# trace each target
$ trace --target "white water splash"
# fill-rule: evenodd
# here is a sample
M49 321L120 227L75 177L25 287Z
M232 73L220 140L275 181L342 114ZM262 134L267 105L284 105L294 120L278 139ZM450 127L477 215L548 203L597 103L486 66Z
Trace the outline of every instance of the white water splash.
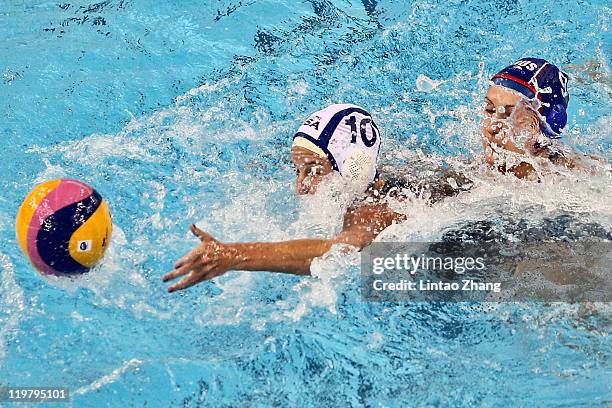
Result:
M0 274L1 278L0 287L0 304L2 308L0 311L0 363L6 358L7 348L7 340L12 336L18 332L20 322L24 317L26 310L24 290L16 283L14 266L10 261L9 257L0 252Z
M120 379L123 374L130 370L138 367L143 364L143 361L138 359L132 359L123 363L121 367L119 367L111 372L110 374L103 376L86 386L81 387L72 393L73 396L83 395L99 389Z
M558 211L569 211L608 227L612 224L610 206L610 173L602 172L590 176L565 174L543 178L541 183L526 183L515 178L487 174L485 167L467 166L458 159L428 155L413 148L419 139L414 134L407 145L398 144L391 152L394 157L401 157L410 167L416 160L428 162L433 170L444 160L463 171L476 183L471 191L430 206L424 197L414 197L402 202L391 202L393 208L409 217L406 222L389 227L378 237L378 241L403 240L414 241L435 240L446 230L461 223L480 220L500 212L526 217L535 222ZM226 142L239 139L252 139L281 130L289 132L295 124L291 121L273 122L262 112L256 113L256 126L232 119L231 126L222 132L211 132L209 122L230 120L231 115L224 98L199 106L196 101L227 90L237 79L202 85L177 98L175 106L142 118L134 118L120 133L113 135L94 134L81 140L46 148L30 149L44 157L52 150L61 153L63 160L73 160L93 170L112 159L135 160L139 163L157 163L163 160L154 149L162 137L168 137L179 146L188 149L198 148L206 152L204 140ZM337 193L334 176L322 184L316 197L297 198L299 211L298 220L291 220L285 209L269 208L276 195L293 196L294 184L257 176L260 170L255 160L246 173L228 172L222 175L227 204L209 206L205 214L198 202L189 204L185 218L201 217L199 226L207 231L220 234L225 241L253 240L270 241L310 237L331 238L340 230L344 213L351 200ZM313 277L305 279L294 287L297 304L252 305L245 302L258 280L268 278L248 273L231 273L214 281L223 293L206 303L207 309L195 319L201 325L235 324L249 320L255 314L262 317L267 311L273 320L279 318L296 320L307 314L312 307L323 307L334 313L338 290L336 280L352 266L351 261L332 251L329 258L323 257L313 263ZM156 242L143 235L129 245L119 228L112 239L122 253L110 251L102 269L87 286L97 294L96 303L122 308L132 307L136 318L155 316L164 320L174 312L158 311L155 305L140 300L124 289L110 296L108 289L116 273L138 287L149 289L148 280L130 266L147 261L142 249L163 245L177 238L176 234L164 235ZM434 130L443 141L462 133L465 137L464 144L478 157L481 142L473 107L478 102L437 111L424 107L433 126L441 115L453 119L448 125ZM155 212L151 218L143 221L160 231L172 227L174 220L162 217L162 212L173 192L157 181L147 181L149 185L149 205ZM446 82L458 83L465 75L438 81L421 74L417 79L417 90L430 93ZM422 120L407 112L397 112L390 107L380 107L387 123ZM47 161L47 168L38 179L64 175L61 167ZM593 132L609 132L609 116L593 125L586 138ZM184 176L196 179L204 174L197 166L186 163ZM301 97L304 83L295 82L295 97ZM477 77L487 84L482 63ZM122 175L134 175L129 168L121 168ZM479 91L474 89L474 98L481 98ZM126 278L118 272L128 270ZM176 180L184 175L174 174Z
M298 293L299 298L296 306L290 307L283 302L279 302L279 306L283 306L285 309L283 316L294 321L299 320L311 311L313 307L323 308L328 310L331 314L336 314L336 306L338 294L342 285L342 277L349 268L358 266L360 261L359 252L353 247L342 245L334 245L329 252L322 256L313 260L311 266L311 273L312 277L304 280L295 285L292 290ZM279 319L278 314L274 318Z
M417 78L415 84L417 91L421 92L430 93L441 85L447 81L441 80L434 80L423 74L419 74Z

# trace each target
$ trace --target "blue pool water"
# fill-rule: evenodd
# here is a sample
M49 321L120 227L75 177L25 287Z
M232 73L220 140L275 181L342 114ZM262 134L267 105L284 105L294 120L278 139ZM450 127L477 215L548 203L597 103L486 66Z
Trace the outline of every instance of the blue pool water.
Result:
M313 278L234 272L180 294L167 295L160 276L171 269L174 260L196 245L186 228L192 222L224 241L272 240L331 235L342 216L332 204L322 207L293 196L293 171L288 156L290 137L305 115L329 103L350 102L369 108L383 131L382 161L398 168L447 162L472 172L477 188L433 207L411 200L406 223L386 231L381 240L433 241L466 222L488 221L506 239L518 234L510 226L522 220L544 235L589 234L584 225L596 225L610 237L612 223L610 174L567 175L532 186L507 178L480 177L480 168L466 163L482 160L478 121L488 76L521 56L541 56L562 65L590 65L596 75L571 66L568 144L610 160L612 133L610 67L612 10L607 1L435 1L409 2L364 0L254 1L200 1L160 2L148 0L64 1L0 0L0 187L0 386L68 386L74 407L131 406L502 406L605 406L612 401L610 382L610 310L608 305L526 304L405 304L365 303L359 295L359 256L342 257L335 250L313 265ZM13 221L21 201L34 184L57 177L78 178L94 186L110 203L115 225L113 243L103 264L79 282L45 281L31 267L16 245Z

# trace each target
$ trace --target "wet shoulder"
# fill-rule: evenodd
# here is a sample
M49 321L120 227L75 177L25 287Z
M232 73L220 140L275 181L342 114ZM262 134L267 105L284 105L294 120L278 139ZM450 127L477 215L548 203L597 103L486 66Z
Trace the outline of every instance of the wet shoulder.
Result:
M371 195L376 198L392 197L400 199L411 197L421 197L432 203L437 202L445 198L455 196L463 192L470 190L473 184L471 180L463 174L452 169L448 168L446 169L439 169L432 173L419 178L419 175L407 173L400 174L396 173L385 173L381 174L381 185L375 190L371 190Z

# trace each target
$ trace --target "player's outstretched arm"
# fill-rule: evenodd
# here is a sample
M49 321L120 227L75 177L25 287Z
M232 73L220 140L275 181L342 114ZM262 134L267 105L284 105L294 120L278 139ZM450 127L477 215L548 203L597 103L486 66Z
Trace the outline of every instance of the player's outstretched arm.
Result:
M264 271L287 273L301 275L309 275L312 260L328 252L334 244L348 244L360 249L370 244L381 231L395 221L401 221L403 217L389 209L386 204L376 204L350 210L345 217L343 231L333 239L303 239L280 242L224 243L217 240L194 225L190 226L190 231L201 240L201 244L176 262L174 270L163 276L164 283L182 276L181 280L168 288L169 292L185 289L203 281L215 278L231 270Z

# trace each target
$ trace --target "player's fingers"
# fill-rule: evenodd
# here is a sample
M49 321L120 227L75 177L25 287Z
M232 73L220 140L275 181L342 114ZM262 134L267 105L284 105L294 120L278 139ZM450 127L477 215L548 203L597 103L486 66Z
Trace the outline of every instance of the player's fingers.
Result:
M166 281L172 280L180 276L187 274L192 268L192 264L190 263L182 266L166 274L162 277L163 282L168 282Z
M198 280L199 276L194 273L191 273L191 274L185 277L181 280L168 288L168 292L170 293L188 288L198 283Z
M213 241L214 239L211 235L205 232L199 228L194 224L190 224L190 231L203 242L208 241Z

